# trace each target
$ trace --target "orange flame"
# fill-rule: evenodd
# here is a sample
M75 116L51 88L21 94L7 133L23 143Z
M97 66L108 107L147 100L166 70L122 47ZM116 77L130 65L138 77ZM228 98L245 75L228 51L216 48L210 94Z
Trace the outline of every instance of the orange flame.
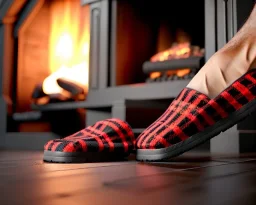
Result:
M151 74L150 72L150 77L151 79L155 79L161 76L161 72L152 72Z
M186 42L187 43L181 43L173 45L172 47L162 52L158 53L151 58L151 62L162 61L174 59L187 58L191 55L191 50L190 43Z
M204 49L200 49L200 47L198 46L193 46L188 42L184 42L180 43L176 43L170 48L162 52L160 52L153 56L150 60L152 62L164 61L168 60L179 59L190 58L188 57L195 56L201 57L204 55L205 51ZM183 77L191 72L191 68L179 68L181 69L170 70L166 72L165 71L165 76L169 77L170 76L174 76ZM151 79L155 79L161 77L163 73L157 72L153 72L149 75ZM181 37L183 38L182 34Z
M83 87L87 92L88 86L88 80L89 52L89 7L81 7L79 0L67 0L63 1L52 1L51 6L51 20L49 48L49 67L51 75L46 78L43 83L43 89L46 94L62 93L62 88L59 87L56 80L59 78L63 78L70 81L75 83Z

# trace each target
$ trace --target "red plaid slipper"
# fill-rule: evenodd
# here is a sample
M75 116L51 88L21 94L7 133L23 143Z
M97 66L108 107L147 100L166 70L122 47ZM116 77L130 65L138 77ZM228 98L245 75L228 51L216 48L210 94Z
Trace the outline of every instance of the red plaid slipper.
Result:
M136 145L137 149L137 160L148 161L152 161L161 160L177 156L199 145L228 129L246 117L256 109L256 70L252 69L219 94L216 98L212 99L201 93L192 89L185 88L171 104L170 106L162 116L149 127L138 137Z
M120 159L126 157L131 153L135 146L135 140L134 135L130 126L125 122L118 119L107 119L99 122L63 139L58 139L49 141L44 147L44 161L53 162L64 162L68 163L73 162L100 161L107 161L116 159Z

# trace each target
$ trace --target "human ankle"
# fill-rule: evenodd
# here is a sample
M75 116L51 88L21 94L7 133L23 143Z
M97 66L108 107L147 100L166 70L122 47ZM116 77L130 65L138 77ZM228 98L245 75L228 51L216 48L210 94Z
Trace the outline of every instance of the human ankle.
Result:
M226 48L220 50L212 56L191 82L186 86L199 91L207 95L208 97L213 98L217 96L223 90L248 71L252 63L254 62L255 58L252 57L256 51L256 46L250 46L253 44L247 42L243 44L238 44L232 47L227 46Z

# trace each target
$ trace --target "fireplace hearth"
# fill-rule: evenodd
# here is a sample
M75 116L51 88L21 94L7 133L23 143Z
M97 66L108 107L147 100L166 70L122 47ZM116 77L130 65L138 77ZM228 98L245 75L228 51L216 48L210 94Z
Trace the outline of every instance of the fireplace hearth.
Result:
M0 75L2 82L0 86L1 95L0 100L1 121L0 130L0 147L18 147L29 148L31 143L39 149L47 140L63 136L99 120L111 117L117 117L129 122L137 134L157 118L169 104L188 83L205 61L233 35L241 25L248 14L252 5L252 0L247 0L249 4L244 5L238 0L203 0L182 2L178 1L116 0L2 0L0 7ZM173 50L178 45L183 45L180 58L173 55ZM239 10L244 7L243 12Z

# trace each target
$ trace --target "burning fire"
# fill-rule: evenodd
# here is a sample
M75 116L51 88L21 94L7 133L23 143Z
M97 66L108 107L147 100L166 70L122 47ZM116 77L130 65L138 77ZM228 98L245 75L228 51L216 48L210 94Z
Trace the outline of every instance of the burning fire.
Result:
M188 58L192 56L196 56L200 57L204 56L204 49L200 49L200 47L198 46L190 46L192 45L188 42L184 42L182 43L176 43L170 48L162 52L160 52L153 56L150 60L152 62L167 61L165 60L181 59ZM191 69L189 68L179 68L181 69L171 70L166 73L167 76L171 76L175 75L179 77L182 77L190 73ZM155 79L161 77L162 73L160 72L153 72L149 75L151 79Z
M79 0L66 0L64 1L52 1L51 6L51 24L49 42L49 63L50 75L44 80L43 85L43 91L48 94L62 93L63 89L57 85L57 78L62 78L69 81L81 86L87 91L88 87L88 79L89 53L89 7L81 7Z
M177 75L178 77L182 77L190 73L191 70L188 68L183 69L173 70L167 71L166 75L168 76ZM152 72L151 74L150 72L150 77L151 79L155 79L161 77L162 73L160 72Z
M78 85L82 86L86 86L85 89L87 89L88 83L88 66L86 62L82 62L82 63L69 67L63 66L46 78L43 83L43 89L44 93L49 94L51 94L62 93L63 89L57 84L57 79L61 78L67 80L71 82L75 82Z
M163 61L168 60L176 59L187 58L191 56L203 56L204 54L204 50L200 49L200 47L196 46L191 46L189 42L185 42L187 43L181 43L175 44L170 48L162 52L158 53L151 58L151 62Z

